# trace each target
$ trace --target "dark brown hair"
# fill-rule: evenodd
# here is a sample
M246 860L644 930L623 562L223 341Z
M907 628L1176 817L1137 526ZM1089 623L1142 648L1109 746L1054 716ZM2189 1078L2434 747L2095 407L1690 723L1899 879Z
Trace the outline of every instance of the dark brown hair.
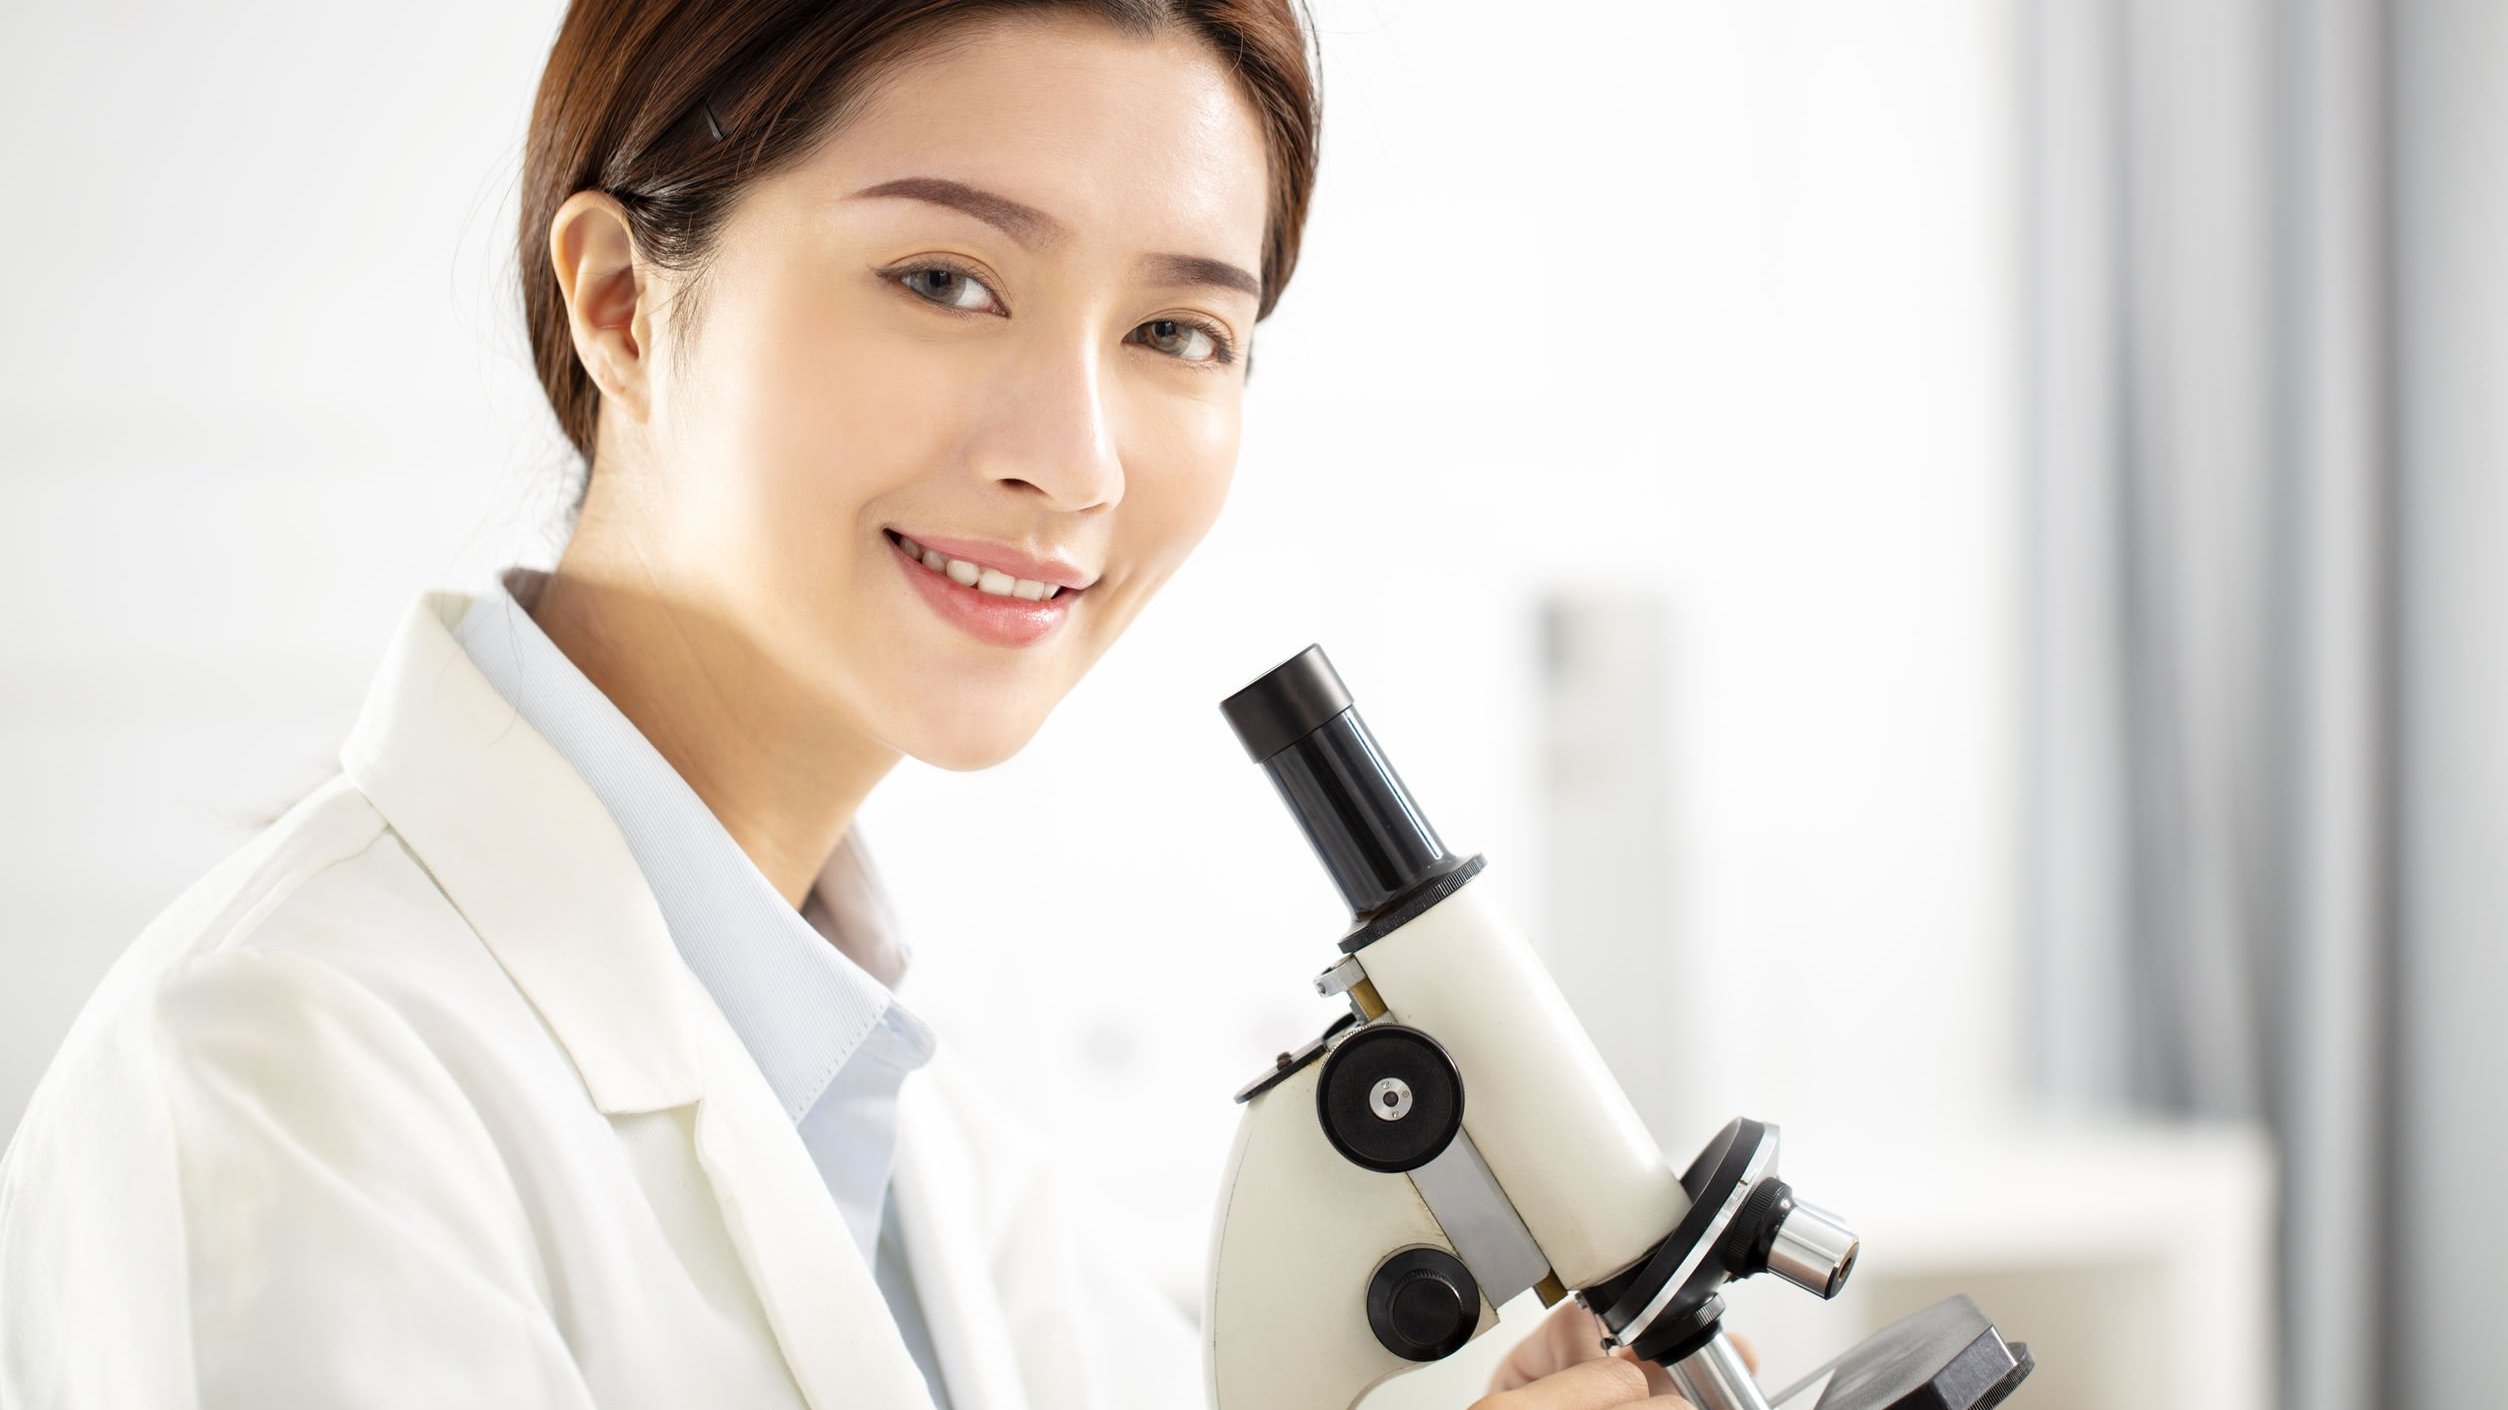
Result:
M638 252L658 265L689 276L675 337L683 338L696 319L695 293L721 227L745 185L807 154L859 104L886 66L964 19L1024 11L1078 10L1145 37L1175 26L1202 37L1232 67L1264 125L1271 185L1257 318L1269 315L1293 270L1318 159L1320 98L1298 0L573 0L562 22L534 101L521 172L518 280L537 372L560 427L590 472L600 394L573 348L565 302L551 266L549 228L560 205L579 189L600 188L622 203Z

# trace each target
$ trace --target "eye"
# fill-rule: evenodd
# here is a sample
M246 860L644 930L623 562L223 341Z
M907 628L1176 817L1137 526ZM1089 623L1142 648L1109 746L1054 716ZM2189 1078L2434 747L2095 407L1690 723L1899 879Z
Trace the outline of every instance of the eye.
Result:
M1224 364L1233 360L1229 341L1214 328L1195 322L1181 319L1156 319L1144 323L1134 330L1135 339L1154 350L1187 362Z
M950 308L976 312L1004 312L996 295L985 283L965 271L951 266L928 264L913 267L891 276L898 282L929 302Z

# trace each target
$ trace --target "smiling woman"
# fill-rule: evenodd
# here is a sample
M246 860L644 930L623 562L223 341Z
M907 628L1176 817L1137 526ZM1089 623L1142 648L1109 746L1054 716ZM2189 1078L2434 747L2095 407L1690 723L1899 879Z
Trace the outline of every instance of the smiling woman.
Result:
M1187 557L1216 517L1232 474L1251 338L1291 273L1315 165L1316 113L1301 27L1283 3L580 5L561 33L535 110L521 225L523 295L543 386L586 467L578 530L533 615L603 689L774 713L781 783L740 804L776 814L724 820L795 900L860 797L899 754L950 768L982 767L1013 753ZM737 767L699 757L729 723L708 717L658 721L659 747L687 772Z
M1289 278L1316 165L1318 118L1305 30L1288 0L813 0L803 3L578 0L549 55L524 152L519 286L539 380L584 472L570 540L553 570L509 567L486 592L425 592L406 615L331 778L169 906L115 966L56 1056L0 1164L0 1405L358 1405L1176 1407L1200 1398L1191 1324L1064 1202L1062 1157L997 1108L899 994L908 958L853 822L868 791L903 758L973 769L1012 755L1196 548L1227 496L1255 330Z

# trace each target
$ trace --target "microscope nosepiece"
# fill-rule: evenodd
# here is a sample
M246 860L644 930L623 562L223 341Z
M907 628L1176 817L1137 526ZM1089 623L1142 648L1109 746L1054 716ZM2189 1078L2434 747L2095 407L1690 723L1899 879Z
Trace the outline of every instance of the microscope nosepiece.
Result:
M1389 903L1436 878L1454 875L1464 863L1448 852L1361 719L1351 697L1319 645L1314 644L1223 701L1221 708L1245 748L1271 778L1356 917L1363 922Z

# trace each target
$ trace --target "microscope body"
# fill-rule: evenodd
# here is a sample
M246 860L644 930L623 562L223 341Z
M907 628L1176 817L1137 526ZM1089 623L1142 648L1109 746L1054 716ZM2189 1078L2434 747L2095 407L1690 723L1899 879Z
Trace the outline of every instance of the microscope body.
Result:
M1371 736L1320 648L1310 647L1222 704L1248 753L1266 769L1352 908L1353 925L1315 987L1348 1000L1351 1010L1236 1094L1243 1110L1211 1230L1204 1318L1206 1392L1215 1410L1347 1410L1384 1379L1447 1356L1497 1324L1497 1308L1532 1289L1546 1306L1572 1295L1600 1318L1607 1340L1662 1365L1697 1410L1985 1410L2010 1395L2033 1363L1960 1297L1871 1338L1774 1403L1761 1392L1721 1329L1723 1282L1767 1271L1825 1298L1836 1295L1858 1256L1855 1236L1776 1177L1776 1128L1735 1120L1683 1171L1673 1171L1532 947L1475 881L1483 859L1448 853Z
M1626 1269L1659 1242L1689 1208L1682 1187L1539 960L1479 888L1467 882L1342 964L1363 966L1364 979L1337 965L1367 1023L1396 1025L1431 1036L1454 1061L1466 1097L1452 1141L1417 1171L1368 1170L1336 1148L1319 1113L1319 1091L1330 1050L1365 1026L1344 1025L1268 1076L1246 1102L1214 1227L1205 1340L1213 1403L1229 1410L1342 1410L1377 1381L1420 1363L1389 1348L1364 1316L1304 1316L1298 1309L1317 1300L1365 1292L1384 1259L1403 1248L1436 1248L1470 1269L1472 1335L1496 1325L1495 1308L1527 1289L1543 1287L1545 1303Z

